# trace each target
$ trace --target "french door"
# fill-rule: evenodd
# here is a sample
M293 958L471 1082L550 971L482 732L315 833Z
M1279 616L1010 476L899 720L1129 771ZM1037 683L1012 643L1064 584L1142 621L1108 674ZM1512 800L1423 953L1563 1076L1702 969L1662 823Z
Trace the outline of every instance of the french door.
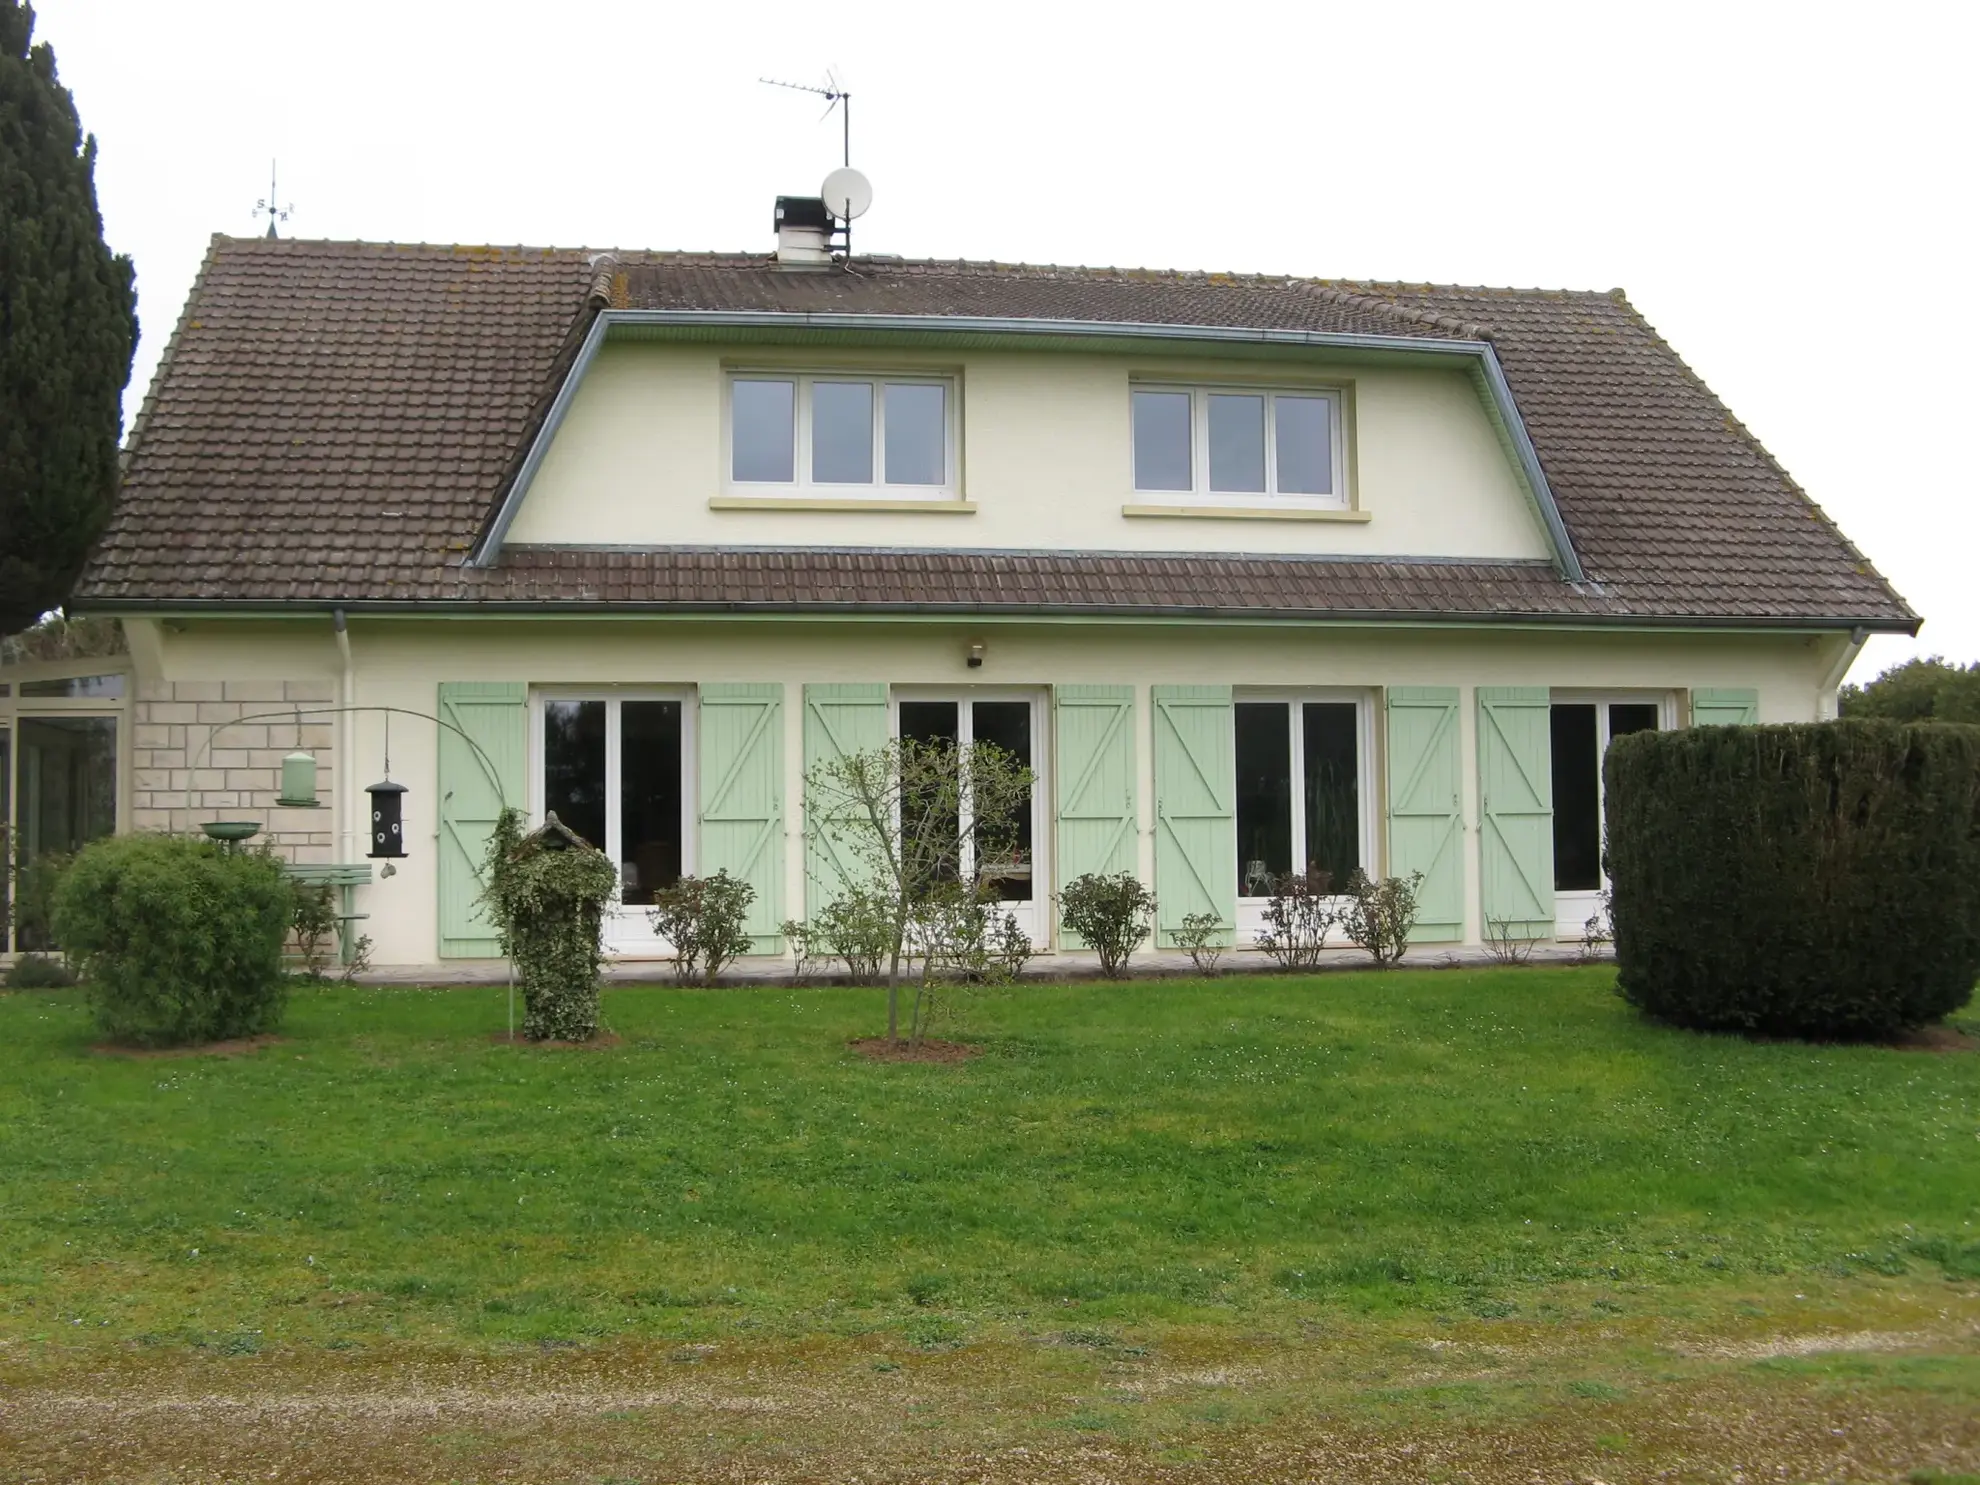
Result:
M1658 698L1557 699L1551 706L1551 754L1557 935L1563 938L1579 938L1589 918L1603 913L1602 894L1608 885L1602 859L1604 808L1602 762L1611 740L1635 732L1661 730L1668 725L1666 702Z
M637 957L664 955L672 948L653 931L649 915L656 893L692 870L690 700L678 694L630 693L611 694L545 693L535 697L534 814L539 821L549 812L603 852L618 866L619 887L605 920L605 944L612 953Z
M961 871L965 879L978 878L1036 945L1044 941L1048 922L1039 900L1048 879L1038 847L1046 835L1039 815L1047 790L1041 761L1044 751L1037 734L1042 710L1034 694L988 691L964 693L906 693L894 699L896 735L904 740L952 743L964 751L979 742L993 743L1033 770L1035 776L1030 799L1011 822L1015 851L1013 860L994 863L976 861L966 798L957 827L963 836Z
M1248 947L1264 924L1264 913L1275 881L1297 871L1326 871L1338 893L1355 870L1370 864L1373 854L1373 828L1367 804L1374 794L1367 770L1373 752L1368 698L1358 693L1319 693L1271 698L1240 693L1233 706L1238 943Z

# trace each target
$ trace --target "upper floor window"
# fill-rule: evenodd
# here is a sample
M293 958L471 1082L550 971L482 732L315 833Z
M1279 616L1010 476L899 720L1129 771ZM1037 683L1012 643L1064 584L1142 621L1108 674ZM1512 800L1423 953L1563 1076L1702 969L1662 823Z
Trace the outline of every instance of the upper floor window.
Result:
M1289 498L1317 504L1345 504L1345 482L1341 459L1340 396L1331 391L1159 386L1137 386L1132 393L1134 486L1137 491L1226 498Z
M733 484L810 489L825 493L925 497L952 494L955 487L954 386L948 378L748 373L730 379L730 479Z

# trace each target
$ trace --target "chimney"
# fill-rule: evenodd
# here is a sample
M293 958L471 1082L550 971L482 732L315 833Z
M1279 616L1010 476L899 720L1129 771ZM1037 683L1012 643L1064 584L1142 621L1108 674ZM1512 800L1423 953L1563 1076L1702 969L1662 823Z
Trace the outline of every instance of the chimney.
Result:
M822 198L779 196L776 200L774 225L777 233L776 261L779 267L788 269L827 268L832 262L829 241L834 222Z

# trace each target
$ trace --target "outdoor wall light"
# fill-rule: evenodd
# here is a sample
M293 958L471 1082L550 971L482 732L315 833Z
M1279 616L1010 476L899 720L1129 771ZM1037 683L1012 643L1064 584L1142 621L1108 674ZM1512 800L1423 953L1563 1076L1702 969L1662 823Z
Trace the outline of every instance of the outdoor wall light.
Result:
M985 645L979 642L968 645L966 663L970 669L977 669L983 667L985 654Z

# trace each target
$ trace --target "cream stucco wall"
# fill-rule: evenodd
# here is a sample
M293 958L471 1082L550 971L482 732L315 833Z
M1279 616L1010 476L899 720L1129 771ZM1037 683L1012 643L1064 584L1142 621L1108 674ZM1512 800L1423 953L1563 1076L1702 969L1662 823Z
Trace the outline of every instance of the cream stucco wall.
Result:
M779 356L761 348L744 357L701 346L607 344L581 385L508 534L510 543L638 545L721 544L1244 551L1542 559L1550 554L1540 524L1468 377L1462 371L1347 363L1262 365L1200 358L1004 351L941 356L925 352L818 350ZM970 513L711 508L710 499L725 496L724 371L737 366L813 369L843 366L953 373L959 387L962 492ZM1367 521L1129 518L1122 506L1150 500L1131 489L1129 379L1342 388L1351 493Z
M1153 879L1153 794L1148 687L1155 684L1212 682L1240 687L1319 687L1458 686L1462 691L1469 942L1479 940L1473 691L1480 685L1539 685L1681 698L1695 686L1756 687L1763 721L1808 721L1818 717L1822 687L1846 641L1842 636L1699 634L1566 633L1531 630L1374 629L1180 624L975 623L826 620L487 620L351 620L355 702L434 711L441 681L524 681L536 685L692 686L707 681L780 681L785 687L788 909L802 904L802 686L817 682L880 681L896 685L1043 687L1072 683L1131 683L1137 686L1142 873ZM393 878L359 890L379 964L427 964L436 960L436 746L433 726L398 717L391 726L392 776L408 785L408 855ZM278 623L189 619L142 662L153 680L255 682L333 676L336 662L327 617ZM382 766L384 719L368 714L354 720L348 779L370 783ZM343 860L362 850L357 794L331 801ZM986 645L983 668L965 668L966 645Z

